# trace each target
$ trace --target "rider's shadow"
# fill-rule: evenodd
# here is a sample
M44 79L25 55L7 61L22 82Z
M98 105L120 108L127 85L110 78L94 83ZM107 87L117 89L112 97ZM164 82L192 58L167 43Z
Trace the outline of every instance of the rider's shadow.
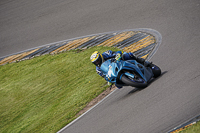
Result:
M163 72L162 72L160 76L156 78L152 78L149 82L147 87L150 85L155 81L162 77L162 76L168 72L169 71L165 71ZM136 93L134 92L140 91L146 88L146 87L144 88L136 88L136 87L128 93L128 95L131 94Z

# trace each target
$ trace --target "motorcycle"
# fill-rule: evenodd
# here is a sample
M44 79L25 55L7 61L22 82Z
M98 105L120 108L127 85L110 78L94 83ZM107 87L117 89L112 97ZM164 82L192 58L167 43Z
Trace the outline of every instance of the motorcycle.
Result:
M100 68L103 73L105 76L105 80L113 84L113 83L117 85L118 86L130 86L138 88L144 88L148 86L149 81L153 78L155 78L161 75L161 69L157 66L153 64L148 65L148 67L145 66L139 63L135 60L125 60L127 61L121 60L117 60L109 59L102 63L101 67Z

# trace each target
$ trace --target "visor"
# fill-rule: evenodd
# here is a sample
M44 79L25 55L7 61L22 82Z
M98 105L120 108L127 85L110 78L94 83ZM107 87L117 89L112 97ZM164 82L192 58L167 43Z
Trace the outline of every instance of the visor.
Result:
M93 62L96 66L100 66L102 62L102 60L100 56L99 57L95 62Z

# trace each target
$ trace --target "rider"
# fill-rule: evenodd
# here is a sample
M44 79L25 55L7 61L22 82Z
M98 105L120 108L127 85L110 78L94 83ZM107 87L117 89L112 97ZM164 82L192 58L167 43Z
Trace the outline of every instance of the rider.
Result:
M123 51L118 51L114 52L114 51L109 50L105 52L104 52L101 54L100 52L96 51L91 55L90 59L92 63L96 65L96 72L101 76L104 78L105 78L105 76L102 72L100 68L101 64L105 61L109 59L111 59L118 60L119 58L120 56L122 60L135 60L139 63L144 64L142 65L147 66L151 64L150 62L146 61L144 60L146 59L136 57L133 53L129 52L129 53L124 52L126 53L121 52ZM118 87L118 89L122 88L122 86L120 86L116 84L114 85Z

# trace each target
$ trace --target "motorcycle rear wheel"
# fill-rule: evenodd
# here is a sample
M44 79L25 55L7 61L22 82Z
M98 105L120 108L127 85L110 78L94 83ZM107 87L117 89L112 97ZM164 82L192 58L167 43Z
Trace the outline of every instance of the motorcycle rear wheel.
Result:
M156 78L160 76L161 74L161 70L157 65L153 64L152 64L151 68L154 75L153 77Z
M140 79L137 79L133 78L126 76L128 75L122 75L121 80L122 82L130 86L138 88L143 88L147 87L148 84L146 84L148 83L141 78L139 77L136 77Z

